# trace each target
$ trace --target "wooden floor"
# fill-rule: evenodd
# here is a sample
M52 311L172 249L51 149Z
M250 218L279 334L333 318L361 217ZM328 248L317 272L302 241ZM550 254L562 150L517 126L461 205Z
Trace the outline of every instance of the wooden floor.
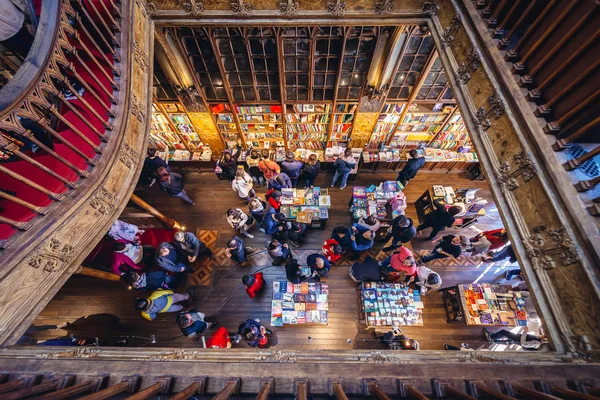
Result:
M264 252L252 257L249 267L236 267L225 257L223 249L227 240L235 233L226 223L225 212L230 207L245 208L226 181L218 181L213 174L189 171L185 173L187 193L197 202L194 207L185 205L181 199L167 196L156 187L137 189L136 193L156 208L184 225L189 232L197 229L218 231L213 265L212 286L197 287L197 307L208 315L215 314L222 325L233 333L246 318L259 318L266 324L270 323L271 282L285 279L283 268L270 266L269 258ZM200 343L181 337L172 314L162 314L153 322L146 321L132 307L133 299L139 294L120 283L79 276L73 276L35 321L36 325L75 321L69 332L79 336L95 336L113 343L119 335L135 336L130 339L130 345L140 345L168 347L199 347ZM329 323L325 326L287 326L275 329L273 344L281 349L331 349L380 348L374 339L373 330L367 330L359 322L359 293L356 286L348 277L350 262L345 261L333 267L327 281L330 286L329 311ZM420 342L422 349L442 349L443 342L458 345L465 341L475 348L484 343L481 328L446 324L440 293L429 293L425 296L424 327L403 328L406 334ZM432 184L451 185L456 188L481 188L477 194L490 202L486 207L487 217L483 218L477 226L461 230L461 234L471 237L480 231L503 226L486 182L464 179L459 174L423 171L404 189L409 203L406 214L417 221L413 202ZM463 257L459 261L437 262L435 270L441 274L445 286L471 282L485 282L504 283L503 274L508 265L482 263ZM302 264L308 254L319 251L324 240L329 238L331 229L338 225L348 225L351 221L348 205L353 181L346 190L330 189L332 204L327 230L311 229L300 249L293 252ZM241 284L241 276L262 268L269 286L260 299L250 300ZM355 183L364 186L395 178L393 173L359 174ZM416 253L425 253L433 247L423 234L411 241ZM266 236L257 231L254 237L245 244L263 250L268 240ZM331 174L321 174L316 184L325 186L330 182ZM46 338L59 336L65 332L47 331L39 337ZM383 258L378 247L370 253L379 258ZM155 335L156 343L149 343L151 335ZM259 194L264 194L265 188L259 188ZM148 218L147 223L156 223Z

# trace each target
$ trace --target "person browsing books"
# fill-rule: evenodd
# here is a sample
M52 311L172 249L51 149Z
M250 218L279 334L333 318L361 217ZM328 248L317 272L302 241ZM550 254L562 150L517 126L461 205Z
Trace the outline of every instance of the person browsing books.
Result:
M410 158L407 162L403 169L400 171L396 180L400 182L403 186L407 185L408 181L414 178L419 170L424 166L425 162L425 157L419 157L417 150L413 149L409 151Z
M326 257L318 253L314 253L307 257L307 263L312 273L312 277L327 277L330 269L331 265L329 261Z

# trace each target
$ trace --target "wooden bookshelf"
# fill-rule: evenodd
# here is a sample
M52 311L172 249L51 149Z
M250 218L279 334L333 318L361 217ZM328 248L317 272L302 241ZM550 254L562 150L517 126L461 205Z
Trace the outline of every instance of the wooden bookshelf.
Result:
M187 147L181 138L172 128L167 117L163 114L158 105L153 104L152 109L150 133L149 146L157 150L162 153L167 152L169 148L183 150L187 150Z
M390 146L396 146L402 148L418 147L421 142L429 143L443 127L454 110L455 106L448 106L441 103L420 103L416 102L412 104L399 122L395 131L389 143Z
M383 106L368 143L367 148L373 149L378 147L383 144L386 144L391 138L393 132L398 123L405 106L405 103L385 103Z
M282 114L282 107L279 105L240 105L236 104L233 109L237 115L240 122L240 129L245 139L246 143L251 143L254 148L265 149L270 149L276 147L284 147L283 119Z
M294 149L301 149L324 150L328 137L328 130L332 115L332 104L294 104L286 106L285 122L286 126L287 141L288 145Z
M457 107L455 111L448 119L446 123L443 127L428 145L428 147L449 150L456 150L459 146L471 148L472 146L470 138L465 126L461 115Z
M348 142L350 139L355 118L358 106L357 104L337 104L332 117L331 126L331 134L328 141L331 142Z

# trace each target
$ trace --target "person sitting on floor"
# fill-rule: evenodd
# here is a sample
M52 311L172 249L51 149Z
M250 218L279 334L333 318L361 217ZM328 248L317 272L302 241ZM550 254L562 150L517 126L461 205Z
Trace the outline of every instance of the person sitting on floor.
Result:
M267 211L263 223L263 227L265 234L270 235L275 238L283 236L287 228L285 221L285 214L281 213L277 213L275 209L271 208Z
M273 189L271 189L266 192L265 198L273 209L277 212L279 212L281 205L281 196L282 196L281 192Z
M329 239L324 242L322 249L323 254L329 262L333 264L341 258L342 248L335 239Z
M333 229L332 233L331 238L334 239L344 252L350 250L352 247L352 243L351 236L352 234L350 229L344 226L338 226Z
M453 206L447 209L443 204L437 200L433 202L435 210L425 216L424 223L420 225L415 229L419 232L431 226L432 230L427 240L432 240L436 238L437 234L442 231L447 227L452 227L455 221L455 217L454 216L462 212L462 208L458 206Z
M415 282L416 286L420 288L420 292L423 296L428 290L438 289L441 287L442 281L441 277L438 273L423 265L421 265L416 268L417 278Z
M146 298L139 297L135 299L134 304L135 309L142 311L142 316L146 319L151 321L155 319L158 313L173 312L181 311L183 307L180 303L185 301L189 301L192 297L190 293L179 294L169 290L156 290L151 295Z
M243 276L242 281L246 288L246 291L250 298L255 298L257 294L260 294L264 290L265 284L262 271L257 273Z
M304 236L308 226L304 223L295 222L295 221L291 223L291 227L288 231L288 238L294 247L300 247L302 239Z
M232 188L238 195L243 201L248 202L250 197L254 197L256 193L253 188L253 179L244 169L240 168L236 171L234 180L232 182Z
M241 263L245 262L248 256L253 253L251 247L245 247L242 239L234 235L227 243L227 247L225 250L226 256L236 262Z
M312 272L312 276L316 278L317 277L327 277L330 269L331 265L327 258L320 254L315 253L307 256L307 263Z
M289 178L294 189L297 185L298 179L300 177L301 171L304 165L302 161L295 160L295 156L293 152L288 152L285 157L285 161L281 162L281 169Z
M254 219L246 214L240 209L232 208L227 211L226 215L227 221L232 228L238 231L245 236L251 239L255 237L249 233L250 227L252 226Z
M296 259L292 259L287 262L285 266L287 279L292 283L297 284L307 279L307 277L302 275L302 271Z
M173 289L175 285L173 284L173 277L161 270L154 271L150 271L146 273L132 272L129 275L129 280L131 285L135 290L146 291L153 291L159 289Z
M267 211L267 207L266 202L262 200L259 197L255 197L250 200L248 206L250 214L257 222L259 226L259 230L264 233L265 232L262 226Z
M392 281L402 280L402 276L407 283L413 280L416 274L416 262L411 251L402 245L396 252L379 263L379 265L387 269L390 273L389 279Z
M282 172L271 178L268 182L268 187L269 189L273 189L279 191L286 188L292 188L292 183L289 177L286 173Z
M212 251L200 240L191 232L183 232L179 231L175 233L173 245L181 259L186 260L190 263L194 263L199 255L205 255L211 260L213 257Z
M268 246L268 250L269 254L273 260L272 265L277 266L282 265L292 258L291 251L286 243L281 244L277 239L273 239Z
M380 240L382 242L387 242L391 237L392 241L389 246L383 248L382 251L386 252L397 248L401 244L410 242L416 234L416 229L412 220L404 215L400 215L393 220L391 226L388 230L388 234L385 238Z
M374 236L373 232L369 229L362 226L356 223L354 223L352 227L351 243L353 254L351 255L350 260L355 260L361 257L361 253L373 247L374 241Z
M267 335L272 333L272 331L261 325L259 319L248 319L243 323L239 326L238 330L237 341L245 340L248 345L252 347L256 347L263 348L267 347L268 343L268 339Z
M182 198L186 203L193 206L196 203L189 197L184 189L184 182L183 177L179 174L169 171L163 167L160 167L157 172L158 172L160 179L160 190L167 192L170 196Z
M144 272L143 270L132 258L134 258L140 262L142 258L142 249L138 246L121 242L116 242L113 246L113 254L114 256L113 261L110 267L112 273L119 276L123 275L128 271Z
M489 342L512 344L520 344L525 350L538 350L541 346L543 342L543 331L541 325L541 321L536 312L532 312L527 314L527 325L523 327L521 333L515 333L505 329L502 329L494 333L490 333L485 327L483 331L486 338Z
M434 244L438 243L429 255L422 258L421 261L426 263L432 260L437 259L451 257L457 258L462 254L461 239L459 236L451 235L447 235L439 239L433 241L433 245Z
M205 318L205 314L200 312L194 307L192 310L180 312L176 319L176 322L184 336L199 339L199 336L205 331L212 328L217 323L216 319L209 317Z
M157 250L156 257L156 265L164 270L168 272L174 273L178 273L186 271L188 267L186 265L183 261L181 261L176 249L173 245L167 242L162 242L159 246Z

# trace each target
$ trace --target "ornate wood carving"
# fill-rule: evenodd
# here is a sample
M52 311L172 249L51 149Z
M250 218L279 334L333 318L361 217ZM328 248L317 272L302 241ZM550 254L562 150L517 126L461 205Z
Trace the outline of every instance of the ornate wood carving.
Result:
M389 14L393 12L395 4L394 5L394 0L382 0L375 3L375 13L378 14Z
M61 270L72 261L74 254L74 250L72 246L64 243L60 240L56 238L51 238L45 246L29 259L28 264L32 267L37 268L41 268L45 271L50 272L55 272Z
M153 16L157 14L157 10L156 6L152 0L135 0L136 4L139 6L143 16L146 18L149 16Z
M346 12L346 4L345 0L335 0L335 2L328 2L327 5L327 11L330 15L335 16L343 16Z
M479 68L481 64L481 59L480 55L478 51L473 48L469 53L467 57L465 62L460 65L457 71L459 79L462 84L466 84L471 78L471 74L475 72Z
M137 152L128 144L124 144L124 146L123 147L119 153L119 159L123 164L129 168L133 167L135 163L135 159L137 158Z
M442 36L442 42L449 47L454 40L454 36L457 31L462 27L462 21L460 15L456 14L452 19L450 25L445 30Z
M288 16L292 16L296 14L298 10L299 6L299 2L295 0L284 0L279 3L280 5L280 12L285 15Z
M134 44L134 54L133 52L134 59L138 64L141 69L145 72L148 68L147 55L138 41L135 41Z
M130 113L134 116L141 122L143 122L146 118L146 104L142 102L138 101L136 94L132 94L130 106Z
M500 187L501 191L505 194L518 188L520 185L517 179L519 177L525 182L527 182L534 178L536 174L536 170L532 160L528 155L523 152L520 152L514 156L511 164L507 161L503 162L496 170L496 174Z
M186 13L191 15L195 17L197 16L201 16L205 14L205 9L204 4L200 1L191 0L190 2L185 2L181 5Z
M251 14L252 6L251 4L243 0L232 0L230 4L232 12L236 15L244 16L248 16Z
M424 3L423 4L423 12L426 16L431 17L436 16L439 14L440 10L440 5L435 1L428 1Z
M90 205L95 209L102 214L106 214L110 209L114 208L115 204L116 204L117 200L116 196L106 188L102 188L91 200Z

